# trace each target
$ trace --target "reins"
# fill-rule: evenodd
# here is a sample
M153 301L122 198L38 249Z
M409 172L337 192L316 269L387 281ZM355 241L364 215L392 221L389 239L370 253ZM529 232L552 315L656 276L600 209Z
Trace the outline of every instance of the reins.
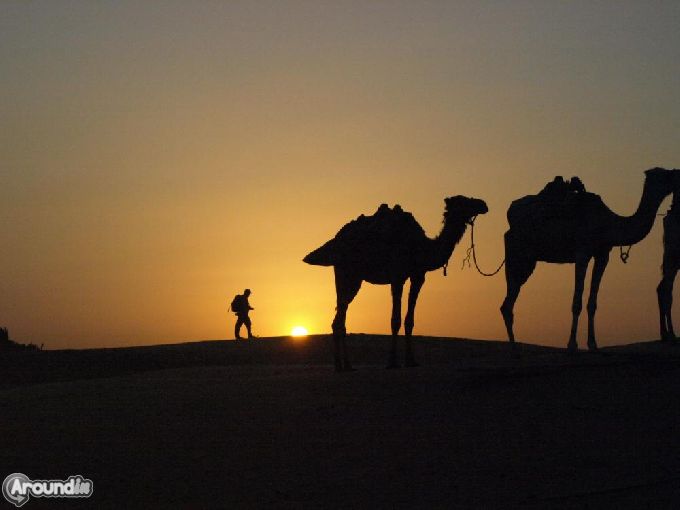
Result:
M474 241L474 225L476 218L474 215L468 223L471 228L471 238L470 247L467 249L465 258L463 260L461 270L467 265L467 267L471 267L471 259L474 264L478 272L483 276L488 277L495 276L502 268L505 264L505 260L503 260L497 269L490 273L483 272L478 264L476 256L476 247ZM623 246L619 246L620 250L620 258L624 264L628 262L632 245L629 245L625 251ZM447 274L448 260L443 267L445 277Z
M461 271L465 266L467 262L468 267L471 267L470 261L471 257L474 263L475 267L479 273L483 276L490 277L495 275L501 270L505 263L505 260L503 260L497 269L491 273L487 273L481 270L478 264L476 256L476 250L474 240L474 223L476 219L475 215L468 223L471 228L471 243L469 248L467 249L466 256L463 260Z

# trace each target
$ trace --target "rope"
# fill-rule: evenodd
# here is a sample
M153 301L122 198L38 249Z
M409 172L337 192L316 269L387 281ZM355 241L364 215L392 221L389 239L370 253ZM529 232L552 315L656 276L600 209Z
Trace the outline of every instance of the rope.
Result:
M474 223L476 219L476 216L470 220L469 224L471 227L471 243L469 248L467 249L466 256L463 260L461 270L465 268L465 266L471 267L471 258L477 270L482 275L488 277L494 276L501 270L505 263L504 259L497 269L491 273L487 273L481 270L477 262L475 245L474 240ZM620 250L620 258L624 264L628 262L632 245L629 245L625 251L624 250L623 246L619 246ZM448 260L444 267L444 276L448 275L447 272Z
M471 219L469 223L471 227L471 244L467 251L466 256L463 261L462 270L467 262L468 267L471 267L470 261L471 257L474 263L475 267L480 274L487 277L490 277L495 275L501 270L505 263L505 259L496 270L490 273L487 273L481 270L478 264L476 256L476 252L474 240L474 223L476 219L476 216Z

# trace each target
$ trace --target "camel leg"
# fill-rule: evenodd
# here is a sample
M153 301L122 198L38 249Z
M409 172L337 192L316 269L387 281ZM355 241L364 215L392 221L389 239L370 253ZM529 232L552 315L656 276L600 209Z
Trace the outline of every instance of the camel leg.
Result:
M507 289L506 296L500 308L506 328L508 336L513 352L515 352L515 339L513 330L514 318L514 306L522 286L526 282L533 272L536 265L536 261L530 258L513 256L514 249L510 244L507 233L505 237L506 255L505 273Z
M337 299L336 314L332 324L334 347L334 352L335 370L339 372L352 370L348 357L346 342L346 315L348 307L360 289L361 284L361 280L350 276L335 268L335 278Z
M597 308L597 299L601 280L609 260L609 251L604 254L596 256L592 272L591 283L587 307L588 321L588 337L587 344L590 351L597 351L597 345L595 337L595 315Z
M659 313L660 333L660 339L666 342L669 338L667 327L667 313L668 307L667 303L668 289L668 283L665 273L657 287L657 293Z
M410 277L410 285L408 301L408 307L404 322L405 332L405 366L410 367L414 367L418 366L414 358L412 342L412 333L414 325L414 321L415 309L419 293L425 280L424 274Z
M677 273L677 267L670 278L669 288L668 291L666 315L667 323L668 336L670 340L675 340L676 338L674 331L672 319L673 288L674 284L675 277Z
M662 279L657 288L657 293L659 306L660 320L660 336L662 340L674 340L675 336L673 328L671 311L672 309L674 280L678 269L675 266L668 269L670 265L664 261Z
M392 333L390 354L387 368L398 368L399 364L397 358L397 338L399 330L401 326L401 303L403 292L404 281L400 281L391 283L392 304L391 329Z
M590 259L588 258L577 260L575 267L575 286L572 304L572 323L569 341L567 347L569 352L576 352L578 349L576 339L579 318L582 308L582 296L584 288L584 282L588 264Z

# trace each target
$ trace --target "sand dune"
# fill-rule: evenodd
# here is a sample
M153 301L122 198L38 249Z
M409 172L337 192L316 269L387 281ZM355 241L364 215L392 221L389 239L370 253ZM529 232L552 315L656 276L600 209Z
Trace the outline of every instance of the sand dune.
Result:
M504 342L419 338L420 369L383 370L387 355L387 336L353 335L350 342L359 371L338 375L332 371L330 345L325 337L262 339L243 343L216 341L134 348L16 353L2 357L2 444L0 458L7 473L18 471L34 478L56 478L78 473L94 480L93 500L66 503L70 507L258 508L367 507L527 508L672 507L680 503L677 472L680 467L680 347L655 342L605 349L601 355L568 356L560 349L524 345L521 359L510 358ZM53 507L54 501L32 499L25 508Z

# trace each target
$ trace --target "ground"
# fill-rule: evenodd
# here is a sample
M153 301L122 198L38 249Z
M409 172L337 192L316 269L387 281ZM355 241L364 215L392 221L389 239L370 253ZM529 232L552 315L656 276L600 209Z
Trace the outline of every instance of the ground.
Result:
M521 358L510 357L506 343L452 339L418 338L419 369L385 370L388 338L380 336L352 335L349 343L358 371L338 375L332 371L330 341L327 337L261 339L250 342L208 342L126 349L0 353L0 455L1 477L20 471L33 479L62 478L78 474L94 480L94 496L81 502L31 499L23 508L350 508L603 508L671 508L680 505L680 346L650 342L569 356L562 350L523 345Z

